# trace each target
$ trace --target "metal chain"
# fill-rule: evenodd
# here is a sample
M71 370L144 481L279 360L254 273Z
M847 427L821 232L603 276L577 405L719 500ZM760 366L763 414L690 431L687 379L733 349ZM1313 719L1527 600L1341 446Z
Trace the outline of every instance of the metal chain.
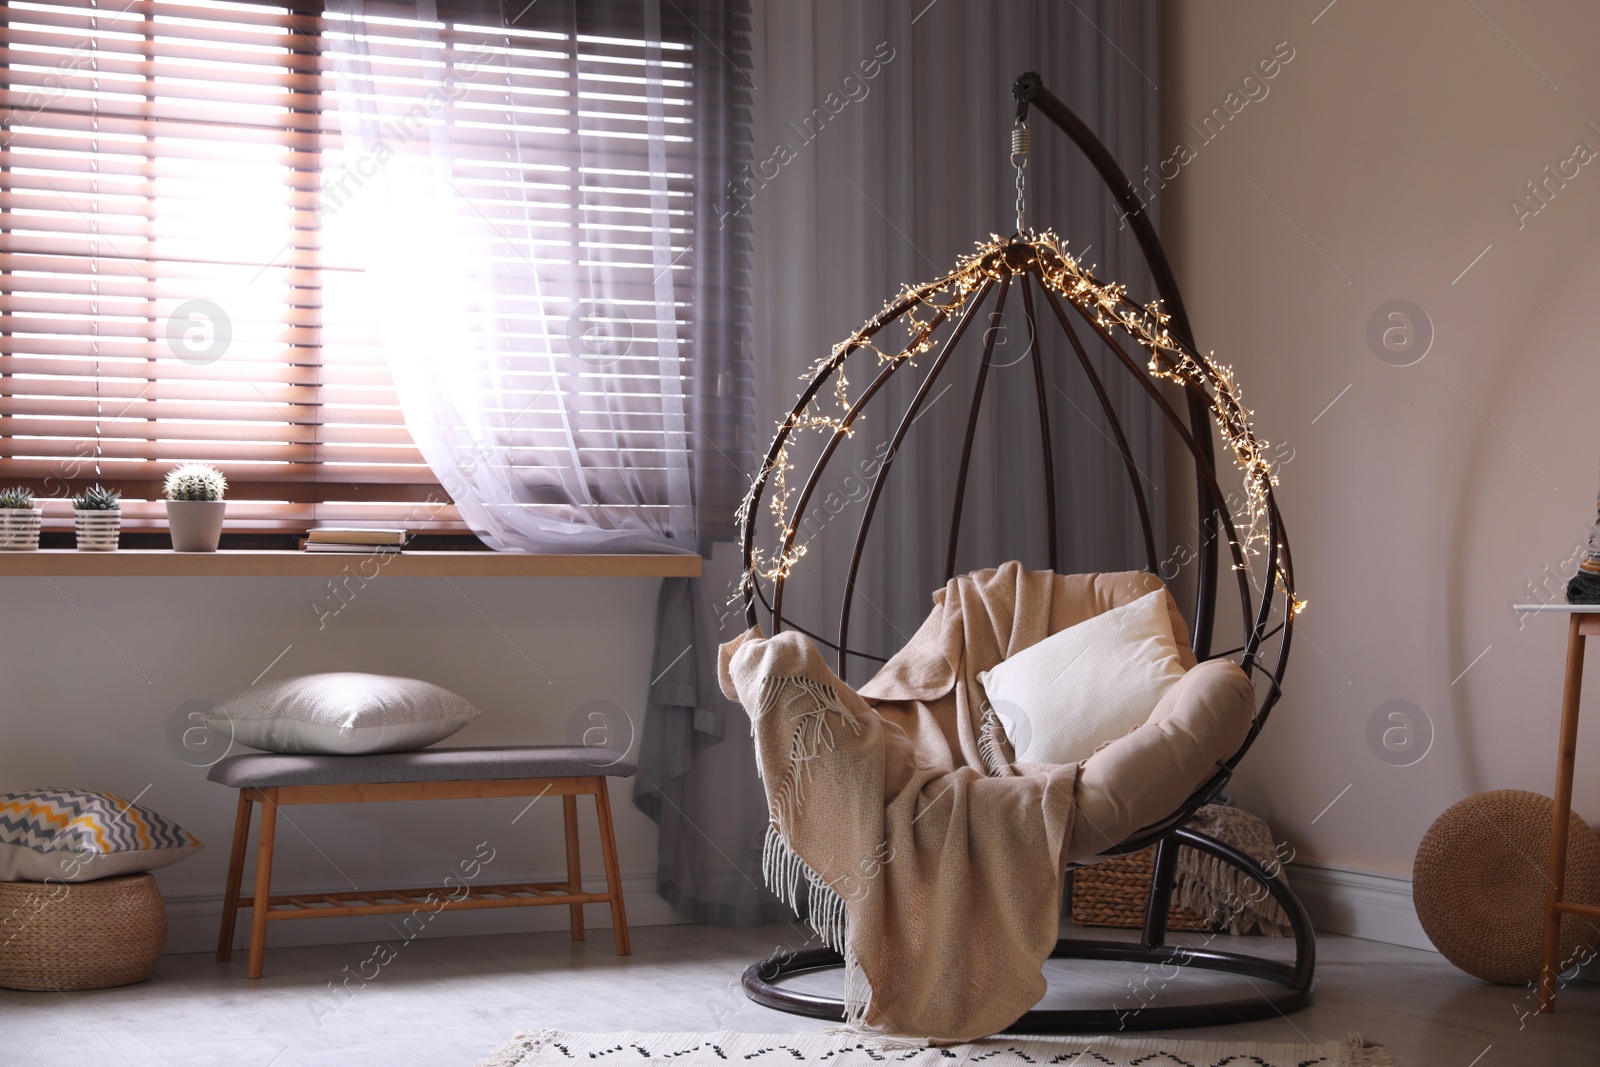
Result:
M1016 192L1015 205L1016 229L1019 234L1025 230L1025 171L1028 165L1031 148L1031 135L1025 122L1018 120L1011 133L1011 152L1010 159L1016 170L1015 184Z

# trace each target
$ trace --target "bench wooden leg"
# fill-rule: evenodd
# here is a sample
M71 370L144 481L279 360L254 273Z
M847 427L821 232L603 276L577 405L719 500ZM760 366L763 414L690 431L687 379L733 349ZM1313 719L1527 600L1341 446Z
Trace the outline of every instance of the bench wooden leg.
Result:
M575 893L582 892L582 883L578 829L576 796L565 794L562 798L569 890ZM583 904L570 905L570 917L571 937L574 941L585 939Z
M631 951L620 877L620 871L605 777L597 777L595 781L597 786L595 795L602 851L606 874L616 951L618 955L630 955Z
M263 973L266 930L269 910L270 886L277 808L277 788L261 789L262 809L255 882L247 978L259 979Z
M235 933L239 900L250 825L252 803L245 790L240 790L236 819L231 848L230 859L216 958L220 962L227 962L231 957L232 944Z

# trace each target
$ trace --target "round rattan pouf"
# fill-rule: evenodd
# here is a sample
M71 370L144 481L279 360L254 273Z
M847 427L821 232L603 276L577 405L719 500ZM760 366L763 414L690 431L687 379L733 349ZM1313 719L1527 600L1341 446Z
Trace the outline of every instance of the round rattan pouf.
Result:
M143 982L152 975L166 940L167 922L163 901L153 877L148 873L79 883L0 882L0 988L45 991L78 991Z
M1537 980L1540 967L1548 857L1554 805L1552 799L1526 791L1504 790L1477 794L1452 806L1437 819L1423 837L1414 863L1413 894L1418 917L1432 943L1452 964L1479 978L1494 983L1523 984ZM1570 822L1564 897L1568 901L1600 904L1600 838L1574 813ZM1580 961L1582 948L1600 942L1600 923L1569 914L1563 918L1561 960Z

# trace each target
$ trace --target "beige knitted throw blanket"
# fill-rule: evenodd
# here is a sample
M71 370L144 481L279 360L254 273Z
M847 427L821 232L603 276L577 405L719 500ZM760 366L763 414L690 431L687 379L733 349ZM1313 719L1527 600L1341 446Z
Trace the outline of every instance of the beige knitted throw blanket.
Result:
M849 1022L907 1038L958 1041L986 1036L1005 1028L1038 1002L1047 988L1040 968L1057 940L1066 844L1072 831L1076 767L1032 764L987 768L981 748L984 696L976 676L1047 636L1053 575L1010 564L955 579L934 595L935 608L906 647L857 693L837 677L808 638L791 631L767 639L755 628L721 648L721 686L749 712L772 822L765 867L768 884L792 905L806 898L811 924L846 960L846 1003Z

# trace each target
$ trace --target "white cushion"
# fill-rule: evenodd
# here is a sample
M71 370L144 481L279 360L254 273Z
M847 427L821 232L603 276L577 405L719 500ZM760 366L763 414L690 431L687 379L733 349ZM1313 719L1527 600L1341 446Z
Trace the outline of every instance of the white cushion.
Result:
M410 751L426 747L457 732L481 713L463 698L439 686L415 679L353 672L334 672L293 677L245 689L227 700L211 713L213 729L243 745L272 752L347 755Z
M1184 670L1169 618L1169 593L1161 589L1069 627L1016 654L978 678L1011 743L1016 762L1067 764L1087 759L1100 744L1122 737L1146 720L1167 691L1183 676Z
M200 841L180 826L151 810L104 792L70 789L40 789L0 794L0 882L81 882L159 869L192 855L203 847Z

